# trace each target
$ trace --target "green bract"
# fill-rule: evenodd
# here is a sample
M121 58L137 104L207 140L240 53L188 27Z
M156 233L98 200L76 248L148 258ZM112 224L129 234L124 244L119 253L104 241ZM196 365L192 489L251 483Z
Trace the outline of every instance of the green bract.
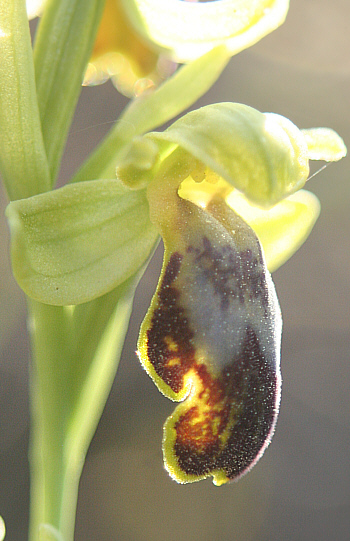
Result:
M29 28L27 22L24 2L14 0L10 2L4 1L0 2L0 81L0 170L8 196L11 200L29 196L35 193L46 191L50 188L50 175L41 128L34 76L34 68Z
M217 45L224 44L232 55L252 45L279 26L284 22L289 6L289 0L223 0L205 3L194 3L177 0L123 0L125 9L138 32L160 47L167 50L179 61L189 61L201 55Z
M11 203L7 209L7 213L12 235L11 254L14 274L19 284L29 296L44 303L56 305L78 304L91 300L109 291L123 282L136 272L145 262L153 251L158 238L156 230L150 221L146 196L144 191L131 192L115 180L101 180L81 183L64 187L59 190Z

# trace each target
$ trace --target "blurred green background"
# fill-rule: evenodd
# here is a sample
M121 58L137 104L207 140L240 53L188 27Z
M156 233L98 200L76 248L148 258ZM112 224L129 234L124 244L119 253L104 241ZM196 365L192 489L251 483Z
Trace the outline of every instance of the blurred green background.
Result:
M344 159L311 179L307 187L321 198L322 211L312 235L291 261L273 274L284 317L282 356L283 392L280 417L272 444L253 471L237 483L217 488L208 480L182 487L171 480L163 468L161 448L162 424L175 406L161 395L140 366L135 354L138 329L155 287L162 257L159 250L138 288L134 311L117 378L87 458L81 482L75 541L278 541L285 540L350 541L350 286L350 202L349 159ZM291 9L285 25L252 48L234 57L216 86L200 101L199 106L218 101L234 101L287 116L299 127L328 126L339 132L350 146L350 3L346 0L291 0ZM24 297L11 277L8 259L9 243L7 227L2 214L7 200L1 192L0 279L0 512L6 520L8 541L26 540L29 486L28 463L28 348ZM61 183L66 180L106 132L127 102L109 83L100 87L84 88L70 136L61 174ZM323 165L315 163L313 172Z

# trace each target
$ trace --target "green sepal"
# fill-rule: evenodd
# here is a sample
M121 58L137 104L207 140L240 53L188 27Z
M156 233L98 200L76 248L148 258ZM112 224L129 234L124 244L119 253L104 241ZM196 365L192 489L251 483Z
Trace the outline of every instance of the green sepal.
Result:
M115 180L99 180L70 185L49 193L11 203L6 210L11 232L11 255L14 274L19 284L28 296L45 304L62 305L78 304L89 301L106 293L123 282L138 270L145 262L153 250L158 238L157 231L150 221L148 202L144 191L132 192Z
M252 205L238 192L234 191L226 200L227 204L232 208L250 225L257 235L262 245L267 265L270 272L274 272L281 266L298 250L308 237L320 213L320 204L318 198L310 192L305 190L299 190L270 209L262 209Z
M264 114L248 106L234 103L218 103L190 112L174 123L163 133L152 132L143 137L161 143L164 154L164 144L177 145L183 149L184 159L187 152L244 194L251 201L263 207L269 207L303 187L308 176L309 170L307 145L302 132L289 120L281 116L269 113ZM129 172L124 166L128 159L126 155L125 162L121 161L117 173L123 181ZM141 163L136 161L131 165L128 161L129 168L142 169L146 162L144 154ZM133 170L126 179L128 183L132 175Z

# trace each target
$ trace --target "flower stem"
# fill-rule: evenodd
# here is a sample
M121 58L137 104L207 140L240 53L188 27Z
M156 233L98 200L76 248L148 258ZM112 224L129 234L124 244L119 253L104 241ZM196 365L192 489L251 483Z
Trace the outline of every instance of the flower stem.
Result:
M30 451L31 481L30 541L37 541L41 524L48 524L56 530L65 541L73 541L77 497L80 476L86 453L107 399L118 365L131 311L133 295L140 275L136 275L103 297L76 307L61 307L45 305L34 301L29 301L29 326L33 347L33 364L31 372L32 416L32 435Z

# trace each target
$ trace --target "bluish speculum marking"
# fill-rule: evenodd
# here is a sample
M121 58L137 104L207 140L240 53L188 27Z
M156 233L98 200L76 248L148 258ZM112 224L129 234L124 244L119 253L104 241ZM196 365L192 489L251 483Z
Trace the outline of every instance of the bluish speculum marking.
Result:
M270 440L276 420L280 397L279 349L281 324L279 308L273 285L266 268L258 239L246 224L236 215L217 204L204 211L191 203L180 200L182 221L170 245L166 246L165 261L161 279L147 319L147 327L141 347L146 351L149 365L145 367L154 377L161 390L175 399L186 399L168 420L165 426L164 450L167 469L180 482L190 481L212 475L218 484L237 478L249 470L260 457Z

